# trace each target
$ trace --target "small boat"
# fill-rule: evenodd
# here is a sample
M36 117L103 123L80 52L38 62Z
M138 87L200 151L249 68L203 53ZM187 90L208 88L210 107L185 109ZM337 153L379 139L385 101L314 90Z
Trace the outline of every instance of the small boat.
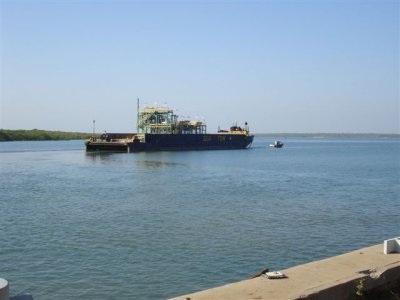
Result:
M274 142L275 143L269 145L270 147L277 148L281 148L283 147L283 143L280 141L278 140Z

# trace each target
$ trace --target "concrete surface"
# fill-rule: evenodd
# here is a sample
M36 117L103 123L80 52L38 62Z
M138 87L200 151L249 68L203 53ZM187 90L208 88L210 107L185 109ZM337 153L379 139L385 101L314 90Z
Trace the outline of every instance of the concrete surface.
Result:
M270 299L354 299L358 286L362 281L362 292L374 289L389 288L400 281L400 253L384 254L382 244L379 244L334 257L309 263L280 271L288 277L284 279L269 279L262 277L242 281L215 288L173 298L175 300L226 299L234 300L238 299L242 300L249 299L255 300Z

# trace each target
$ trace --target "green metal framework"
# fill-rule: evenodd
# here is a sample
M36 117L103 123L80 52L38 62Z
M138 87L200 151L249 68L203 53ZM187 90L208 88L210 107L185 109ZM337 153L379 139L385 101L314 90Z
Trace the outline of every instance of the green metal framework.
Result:
M139 109L138 118L138 129L140 129L142 133L155 133L170 134L174 132L175 126L178 116L174 114L173 110L168 108L158 107L151 107L147 108Z
M138 109L137 125L138 133L142 133L149 134L153 133L162 134L206 134L206 124L203 122L185 120L183 121L178 121L178 117L172 109L164 107L147 107L142 109Z
M206 124L202 122L196 121L192 121L184 120L186 121L181 121L177 124L176 131L177 133L184 134L205 134L206 132Z

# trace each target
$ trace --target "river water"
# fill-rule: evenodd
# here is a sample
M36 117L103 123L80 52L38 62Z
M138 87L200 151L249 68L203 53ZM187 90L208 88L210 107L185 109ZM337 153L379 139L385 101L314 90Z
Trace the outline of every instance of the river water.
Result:
M245 150L136 153L85 153L83 141L0 142L0 276L10 281L10 295L29 293L36 299L163 299L244 279L264 268L278 270L343 253L400 235L400 139L344 139L286 138L282 150L266 147L274 138L256 137L251 149Z

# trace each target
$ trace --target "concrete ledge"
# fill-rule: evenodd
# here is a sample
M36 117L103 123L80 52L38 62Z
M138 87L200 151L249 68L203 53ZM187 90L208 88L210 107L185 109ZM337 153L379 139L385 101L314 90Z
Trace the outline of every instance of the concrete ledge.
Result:
M289 278L281 279L269 279L262 277L246 280L207 290L174 298L174 300L227 299L250 299L254 300L271 299L354 299L358 290L365 292L380 289L389 289L400 282L400 253L384 254L382 250L382 244L365 248L334 257L302 265L280 271Z

